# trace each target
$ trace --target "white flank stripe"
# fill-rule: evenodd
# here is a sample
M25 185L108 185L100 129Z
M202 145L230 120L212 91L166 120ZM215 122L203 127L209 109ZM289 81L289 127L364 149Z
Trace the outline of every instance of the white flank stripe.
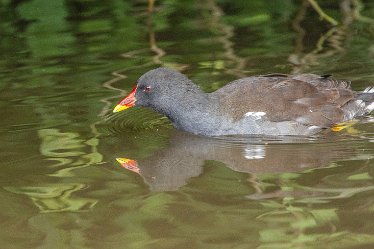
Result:
M257 120L263 118L261 117L266 115L266 113L264 112L248 112L244 115L247 117L253 117Z

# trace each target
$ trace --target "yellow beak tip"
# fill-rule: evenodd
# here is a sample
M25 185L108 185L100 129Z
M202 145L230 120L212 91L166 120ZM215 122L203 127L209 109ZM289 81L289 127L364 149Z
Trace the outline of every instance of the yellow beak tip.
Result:
M130 107L119 105L118 105L113 109L113 113L116 113L124 110L129 108Z

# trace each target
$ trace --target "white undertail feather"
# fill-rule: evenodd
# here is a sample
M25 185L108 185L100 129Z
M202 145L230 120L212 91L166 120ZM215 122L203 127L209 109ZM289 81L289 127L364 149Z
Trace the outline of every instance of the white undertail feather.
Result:
M362 92L365 93L374 93L374 87L368 87Z
M374 102L371 103L367 106L365 108L368 113L372 112L374 109Z
M365 111L368 113L372 112L374 109L374 101L370 102L367 102L366 104ZM374 87L368 87L362 92L365 93L369 93L374 94ZM374 100L374 97L373 98Z

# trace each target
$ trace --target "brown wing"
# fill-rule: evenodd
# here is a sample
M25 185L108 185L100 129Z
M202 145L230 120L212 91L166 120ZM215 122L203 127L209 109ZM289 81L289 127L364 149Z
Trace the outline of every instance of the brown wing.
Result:
M313 74L302 74L300 75L296 75L288 76L294 79L299 80L314 85L318 89L322 90L323 89L332 89L336 88L341 89L350 89L351 81L339 80L331 78L331 75L324 75L320 76Z
M261 77L267 77L274 78L274 77L287 79L288 78L297 80L305 82L313 85L319 89L328 89L337 88L346 89L350 89L351 82L349 81L333 79L332 75L328 74L319 76L320 75L312 74L311 74L289 75L285 74L269 74L265 75L261 75Z
M248 112L265 112L267 118L271 121L297 121L304 124L328 127L335 123L343 122L344 118L344 114L341 107L349 101L353 99L354 95L349 88L349 84L344 81L337 81L332 79L311 74L298 75L300 76L272 75L245 78L235 81L213 93L220 101L221 112L229 115L235 120L240 120ZM246 98L242 96L251 96Z

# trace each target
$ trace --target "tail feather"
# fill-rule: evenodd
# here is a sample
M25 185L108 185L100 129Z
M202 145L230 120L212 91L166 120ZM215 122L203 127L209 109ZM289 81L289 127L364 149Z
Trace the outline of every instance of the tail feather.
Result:
M362 92L358 94L357 98L358 100L362 100L364 104L365 104L364 109L365 114L368 114L374 110L374 87L368 87Z
M366 109L367 113L371 113L374 109L374 102L372 102L372 103L367 106L366 105L365 111Z
M361 93L374 93L374 87L368 87Z
M363 91L357 94L356 98L355 99L350 101L345 105L342 108L345 114L345 116L344 120L346 121L354 119L354 118L366 115L370 113L374 110L374 87L368 87Z

